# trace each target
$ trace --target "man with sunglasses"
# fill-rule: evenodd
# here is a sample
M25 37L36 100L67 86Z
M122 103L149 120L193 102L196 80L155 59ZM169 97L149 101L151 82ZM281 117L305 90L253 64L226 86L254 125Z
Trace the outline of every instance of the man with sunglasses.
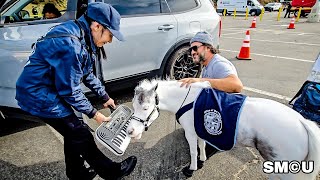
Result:
M241 80L238 77L236 69L234 65L230 61L223 57L218 54L218 49L214 48L213 39L211 35L207 32L199 32L191 39L190 44L191 46L189 50L195 64L196 63L201 63L204 67L201 74L201 78L189 78L181 79L180 82L182 82L181 87L185 86L188 87L192 83L196 82L207 81L211 83L212 88L231 93L238 93L242 91L243 87ZM206 146L206 153L208 158L217 152L217 150L211 146Z
M81 119L77 117L74 111L80 112L95 120L100 124L105 121L110 121L110 117L106 117L94 108L85 96L81 87L82 82L104 101L104 107L112 106L115 109L115 104L113 99L109 97L104 87L100 81L93 73L93 67L98 55L98 49L103 47L104 44L111 43L114 35L119 41L125 40L120 32L120 14L111 6L102 2L88 3L87 12L78 19L74 21L68 21L50 29L48 33L37 41L26 65L16 84L16 98L21 109L40 118L44 122L50 125L64 137L64 149L66 170L66 174L69 179L77 179L86 180L93 179L96 174L105 179L119 179L130 174L134 169L137 162L137 158L132 156L119 163L112 161L99 150L88 127ZM90 165L90 168L85 167L84 160Z
M189 50L195 64L196 63L200 63L205 67L202 71L201 78L189 78L181 79L182 85L180 86L187 86L191 83L205 81L209 81L212 87L219 90L231 93L239 93L243 88L242 83L238 77L236 69L230 61L223 57L218 54L218 49L214 48L212 36L206 32L199 32L191 39L190 44L191 46Z

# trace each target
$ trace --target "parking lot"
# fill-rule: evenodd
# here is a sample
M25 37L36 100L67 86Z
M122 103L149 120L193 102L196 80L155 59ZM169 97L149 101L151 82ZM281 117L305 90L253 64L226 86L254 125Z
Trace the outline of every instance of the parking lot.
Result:
M245 16L239 15L235 19L231 16L222 17L222 35L220 41L220 47L221 55L227 58L236 66L239 76L245 87L243 93L249 96L269 98L285 104L294 96L308 76L315 59L320 51L320 40L319 23L307 23L305 18L301 18L299 22L295 22L295 29L287 29L290 22L289 18L284 19L282 13L280 21L277 21L277 12L266 12L262 20L257 19L257 28L251 29L250 28L252 17L245 21ZM63 151L63 146L61 137L46 125L14 119L3 122L0 128L0 179L67 179L64 173L65 169ZM186 179L180 170L189 163L189 149L182 129L176 122L173 114L163 112L139 141L132 141L124 155L120 157L115 156L108 150L100 146L104 153L116 161L120 161L131 155L136 155L138 159L138 164L132 175L124 179ZM266 175L262 173L262 159L257 151L249 148L236 148L228 152L223 152L215 155L209 159L201 170L194 172L192 179L267 179ZM242 44L247 29L250 30L251 61L241 60L236 59ZM120 91L113 96L116 101L131 106L132 90ZM93 128L98 127L95 122L89 120L89 125Z

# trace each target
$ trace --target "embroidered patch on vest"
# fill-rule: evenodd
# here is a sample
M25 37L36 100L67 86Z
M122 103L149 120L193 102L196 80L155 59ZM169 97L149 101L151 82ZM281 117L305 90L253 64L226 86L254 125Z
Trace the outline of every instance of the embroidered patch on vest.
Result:
M238 120L241 112L242 105L245 100L246 96L241 94L235 94L227 93L214 89L203 89L199 94L197 98L194 102L194 124L196 132L198 136L206 141L207 143L221 151L229 150L233 148L236 142Z
M214 135L220 135L222 132L222 123L221 114L217 111L215 109L211 109L209 110L205 110L204 113L204 124L205 128L209 134Z

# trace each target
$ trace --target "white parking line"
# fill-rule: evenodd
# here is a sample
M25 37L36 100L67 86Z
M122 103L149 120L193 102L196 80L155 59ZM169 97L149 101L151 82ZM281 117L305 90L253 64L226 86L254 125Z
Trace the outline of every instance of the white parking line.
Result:
M314 63L316 61L310 60L300 59L296 58L284 57L278 56L268 55L255 53L251 53L251 54L260 56L269 57L283 59L291 60L296 61L306 62L310 63ZM237 53L240 51L236 51L224 49L218 49L221 51L233 52Z
M253 92L264 95L275 98L282 100L290 101L292 98L277 94L261 90L249 87L244 87L244 91L245 90Z
M222 29L222 33L223 35L223 31L231 31L238 30L242 32L246 32L244 31L249 30L257 32L264 32L281 33L285 33L287 35L298 35L296 34L307 36L319 36L320 34L318 33L310 33L294 31L288 31L285 29L281 30L281 29L274 30L276 29L260 29L244 28L229 28L225 29ZM287 26L289 25L284 25Z
M270 40L264 40L254 39L250 39L253 41L260 41L264 42L279 43L292 44L303 45L316 46L320 46L320 44L303 43L293 42L278 41ZM229 37L224 37L222 38L237 39L241 40L244 38ZM299 34L297 35L301 35L303 34ZM232 34L234 33L229 33Z
M221 37L226 38L228 38L224 36L228 35L239 34L244 34L244 32L236 32L232 33L223 33L222 32Z

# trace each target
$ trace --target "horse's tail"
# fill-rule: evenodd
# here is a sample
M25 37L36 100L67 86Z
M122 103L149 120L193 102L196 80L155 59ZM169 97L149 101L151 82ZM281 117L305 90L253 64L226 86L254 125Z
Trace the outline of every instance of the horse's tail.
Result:
M308 135L308 154L305 160L306 161L313 161L314 163L314 170L312 173L308 174L304 174L304 176L307 177L303 179L316 179L316 177L318 173L320 170L320 130L316 123L309 120L303 119L299 121L304 125L304 126L307 131ZM302 175L301 172L300 175Z

